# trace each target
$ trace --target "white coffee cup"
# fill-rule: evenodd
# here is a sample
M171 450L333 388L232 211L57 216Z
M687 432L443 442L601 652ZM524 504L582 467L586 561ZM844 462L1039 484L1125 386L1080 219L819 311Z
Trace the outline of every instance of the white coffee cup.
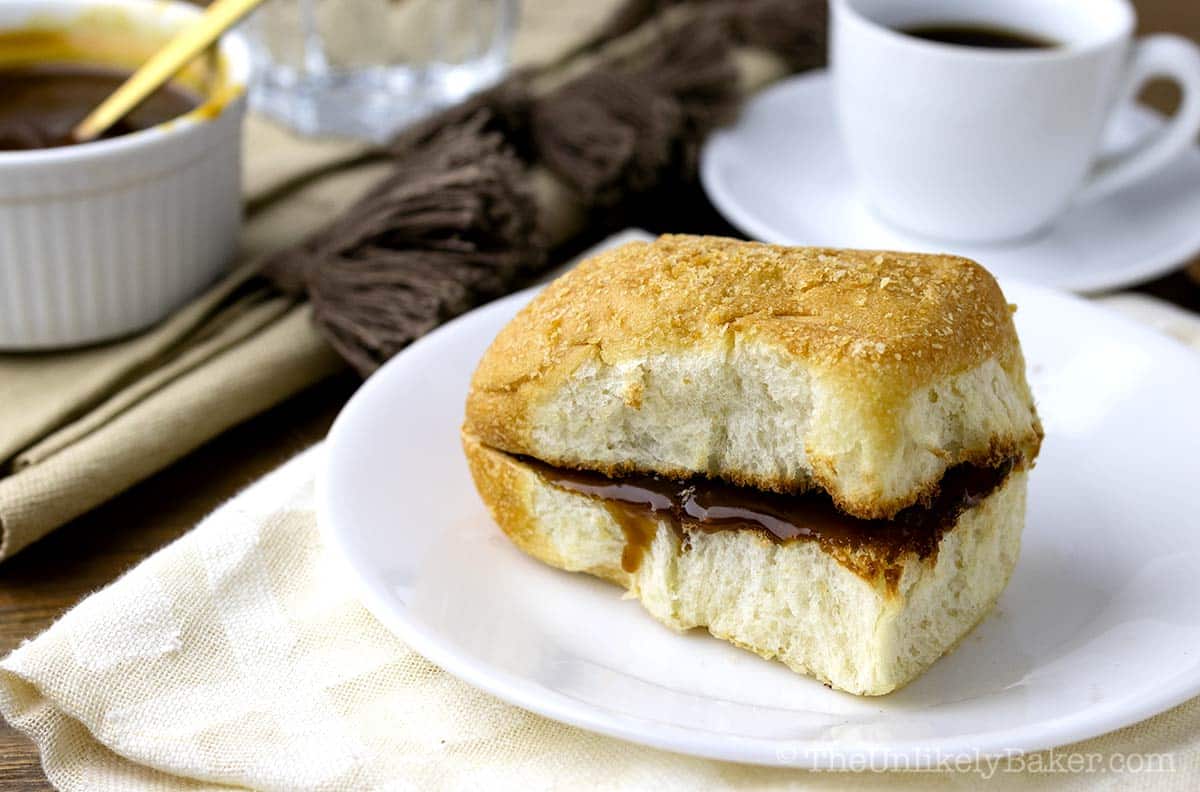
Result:
M950 240L997 241L1035 234L1075 202L1091 201L1151 175L1191 144L1200 128L1200 47L1175 35L1153 35L1133 41L1135 14L1125 0L832 0L831 55L838 119L851 163L869 201L886 220L922 235ZM1153 77L1168 77L1182 88L1181 108L1159 133L1116 156L1098 157L1103 130L1114 109L1134 98L1140 86ZM926 25L988 27L1024 33L1057 43L1053 47L1005 50L938 43L899 32Z

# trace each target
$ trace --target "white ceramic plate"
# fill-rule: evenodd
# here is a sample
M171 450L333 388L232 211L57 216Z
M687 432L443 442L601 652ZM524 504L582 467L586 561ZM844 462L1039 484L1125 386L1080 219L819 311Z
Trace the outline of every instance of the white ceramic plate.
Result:
M1062 745L1139 721L1200 693L1200 521L1195 492L1200 478L1200 358L1181 345L1079 299L1008 282L1047 436L1031 485L1023 552L1011 583L993 614L954 651L907 688L884 698L863 699L837 692L698 631L681 636L660 625L615 587L586 576L553 570L519 553L493 524L473 488L458 443L468 379L487 344L532 294L516 294L452 322L406 349L364 384L331 430L319 488L320 520L327 542L348 562L348 573L368 608L403 640L441 667L502 699L561 721L672 751L737 761L802 766L837 766L848 760L905 766Z
M1149 179L1097 202L1073 208L1047 231L1028 239L1005 245L983 245L923 239L886 224L862 201L837 133L828 74L818 70L782 82L751 99L734 125L710 137L701 154L701 180L713 204L731 222L752 237L781 244L951 252L977 259L1001 278L1015 278L1071 291L1092 292L1130 285L1171 271L1200 250L1200 148L1195 148ZM1149 110L1131 106L1119 112L1110 131L1107 148L1118 149L1162 127L1161 117Z

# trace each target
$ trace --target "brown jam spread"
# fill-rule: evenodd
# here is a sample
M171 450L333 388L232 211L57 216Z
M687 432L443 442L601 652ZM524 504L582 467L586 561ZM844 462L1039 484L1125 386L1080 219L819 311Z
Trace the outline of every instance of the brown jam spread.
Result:
M70 130L124 82L130 73L114 68L73 64L46 64L0 68L0 151L26 150L58 147L74 144ZM110 138L135 132L175 119L198 107L202 100L196 94L173 83L169 83L158 90L106 132L103 137Z
M889 519L866 520L842 513L824 491L785 495L734 485L700 476L680 481L652 475L634 475L612 478L592 471L565 469L522 457L549 485L602 500L627 537L621 565L628 572L636 571L649 544L653 539L659 518L665 518L684 538L684 548L688 546L683 528L705 530L753 530L778 543L813 539L845 563L848 551L866 551L871 563L881 568L891 567L910 551L925 559L934 554L943 534L953 527L960 515L998 489L1019 461L1013 458L994 468L963 464L948 470L941 481L938 494L925 503L908 507Z

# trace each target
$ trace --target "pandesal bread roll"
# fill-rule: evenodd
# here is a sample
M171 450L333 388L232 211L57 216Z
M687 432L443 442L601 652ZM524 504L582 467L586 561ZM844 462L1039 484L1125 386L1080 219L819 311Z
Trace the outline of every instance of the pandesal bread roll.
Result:
M961 463L991 464L1018 455L1033 459L1042 437L1009 307L992 276L976 263L954 256L784 247L709 237L665 236L653 242L635 242L591 258L547 287L497 337L474 375L466 409L466 431L491 447L565 467L580 467L616 474L639 470L669 476L703 475L776 492L823 490L847 513L866 518L887 517L933 494L944 472Z
M500 332L474 372L461 439L476 487L498 525L522 551L557 568L600 576L627 589L657 619L678 631L697 627L847 692L878 696L906 684L956 644L991 608L1009 579L1019 553L1027 477L1043 439L1009 306L995 280L979 264L954 256L773 246L708 237L667 236L650 243L632 243L588 260L547 287Z

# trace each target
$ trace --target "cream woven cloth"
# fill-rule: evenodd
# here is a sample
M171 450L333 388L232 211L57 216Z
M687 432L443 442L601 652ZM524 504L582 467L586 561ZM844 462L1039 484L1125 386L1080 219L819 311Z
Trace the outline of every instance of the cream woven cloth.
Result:
M807 788L812 789L972 789L984 782L999 788L1194 790L1200 787L1200 698L1131 728L1069 748L953 773L872 773L855 776L748 767L683 757L624 743L550 721L494 699L444 673L394 638L355 601L340 565L323 549L314 511L314 477L324 448L318 444L208 516L197 528L74 608L47 631L0 662L0 714L37 743L48 779L64 791L186 790L237 787L274 790L617 789ZM1200 319L1151 298L1123 294L1109 299L1116 309L1157 326L1200 349ZM1156 762L1163 772L1120 772L1113 763ZM1089 762L1101 772L1069 773L1073 761Z

